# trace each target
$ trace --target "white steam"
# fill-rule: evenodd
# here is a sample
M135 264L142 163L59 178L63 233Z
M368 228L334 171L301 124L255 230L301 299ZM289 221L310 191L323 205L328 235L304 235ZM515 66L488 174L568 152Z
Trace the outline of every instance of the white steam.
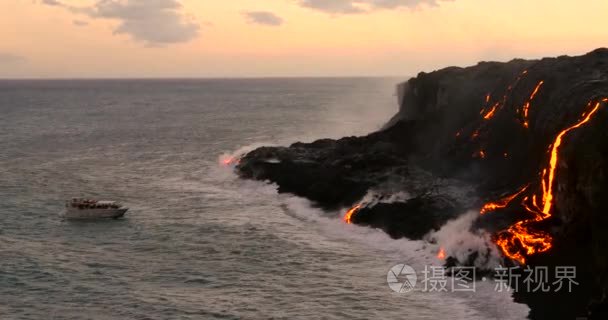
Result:
M390 204L396 202L405 202L413 197L407 192L403 191L392 193L388 195L384 192L376 190L369 190L366 195L357 203L363 205L363 207L371 208L379 203L383 203ZM348 208L343 211L345 212L350 208Z
M430 242L438 243L440 247L444 249L446 257L450 256L457 259L462 264L466 264L472 253L479 253L473 262L474 266L484 269L492 269L499 266L501 258L498 250L491 240L490 235L483 230L471 231L472 224L479 215L477 211L470 211L455 219L450 221L443 226L440 230L432 232L424 238Z

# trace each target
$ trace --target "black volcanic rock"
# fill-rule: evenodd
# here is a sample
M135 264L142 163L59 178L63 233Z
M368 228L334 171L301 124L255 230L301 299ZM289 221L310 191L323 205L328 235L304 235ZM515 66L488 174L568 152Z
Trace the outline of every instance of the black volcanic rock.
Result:
M451 219L456 218L463 210L456 201L445 197L431 196L420 196L404 201L399 201L391 203L378 203L372 206L362 208L352 217L352 222L356 224L370 226L385 230L391 237L396 239L405 237L414 240L421 240L430 230L439 230L441 226Z
M486 62L467 68L452 67L429 73L421 73L398 87L400 110L381 131L362 137L351 137L338 140L320 140L309 144L297 143L289 147L260 148L246 155L236 169L243 178L266 180L278 183L280 192L287 192L310 199L323 208L334 209L356 204L370 191L406 191L414 200L381 204L361 209L353 218L353 222L381 228L394 237L418 238L466 209L479 209L482 203L513 193L525 185L535 194L542 190L541 173L548 168L551 147L559 133L578 122L599 102L601 108L585 125L564 135L556 164L552 217L534 225L553 236L553 248L544 253L528 257L528 264L554 266L560 265L577 266L581 284L574 295L517 293L515 298L530 304L532 318L573 318L593 311L592 317L602 318L608 308L608 190L608 109L608 64L608 49L598 49L583 56L550 58L538 60L514 60L506 63ZM517 199L514 206L480 217L475 226L495 232L527 217ZM474 196L456 197L449 184L436 184L437 180L458 182L453 185L467 185L476 190ZM436 198L451 199L440 208ZM425 172L426 178L421 179L419 172Z
M403 179L408 176L407 143L397 143L400 137L408 135L412 128L407 122L402 122L389 129L362 138L352 137L335 140L324 139L309 144L295 143L289 147L265 147L254 150L241 159L237 170L242 177L260 180L268 180L279 184L279 192L287 192L310 199L326 209L334 209L351 205L362 198L370 187L392 180Z

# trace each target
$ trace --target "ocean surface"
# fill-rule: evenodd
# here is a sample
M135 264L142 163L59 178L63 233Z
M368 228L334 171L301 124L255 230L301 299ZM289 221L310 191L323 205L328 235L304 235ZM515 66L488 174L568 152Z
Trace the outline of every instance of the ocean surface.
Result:
M509 293L496 293L492 283L480 282L475 293L425 292L420 289L407 293L394 293L387 285L387 273L394 264L406 263L420 272L424 265L439 265L433 246L420 241L392 240L380 231L344 224L340 219L341 212L321 212L302 199L276 193L274 185L238 179L229 166L221 165L221 158L258 145L285 144L319 138L366 134L377 129L397 111L395 85L400 79L357 79L146 80L32 81L0 81L0 319L422 319L521 319L527 315L527 307L513 303ZM60 216L66 198L85 197L120 201L131 208L122 220L83 222L65 221Z

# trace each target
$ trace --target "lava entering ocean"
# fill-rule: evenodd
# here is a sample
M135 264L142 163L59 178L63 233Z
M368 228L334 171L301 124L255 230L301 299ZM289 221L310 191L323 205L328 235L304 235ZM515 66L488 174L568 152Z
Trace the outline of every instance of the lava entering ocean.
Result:
M233 156L225 156L220 159L220 163L224 166L234 166L239 164L241 159L239 158L241 157Z
M555 184L560 148L566 135L572 131L588 123L597 112L603 103L608 103L608 98L604 97L597 100L593 100L587 105L587 109L574 124L558 132L553 142L548 148L548 162L540 171L540 182L524 185L514 193L497 200L484 204L480 211L481 215L511 206L517 199L521 199L520 206L526 212L528 217L499 232L492 237L493 241L505 256L522 264L526 264L526 258L534 254L548 251L552 246L553 238L548 232L540 230L536 224L551 217L555 199ZM524 71L517 78L513 84L508 87L501 101L494 103L490 92L485 97L485 106L480 110L481 120L489 124L499 111L505 107L510 95L519 82L528 72ZM523 127L528 129L530 125L529 113L531 104L538 95L546 81L540 80L533 89L522 107L515 109ZM354 216L365 204L359 203L347 211L343 218L344 222L351 224ZM474 153L473 158L486 159L486 153L483 149ZM480 140L480 127L471 134L471 141ZM437 256L441 259L445 258L445 251L442 247ZM460 138L462 129L454 134ZM508 158L509 153L503 152L504 157ZM532 190L531 186L538 186L536 191Z
M594 104L591 101L588 105L594 108L582 114L580 120L573 125L559 132L550 148L550 157L548 165L542 171L541 180L542 190L542 194L529 196L524 197L522 204L524 209L532 215L532 218L520 221L511 226L507 229L498 233L494 239L496 244L502 251L504 255L523 264L526 262L526 257L531 255L549 250L552 246L552 239L551 235L543 231L534 229L533 224L536 222L542 221L552 216L552 210L554 203L554 188L557 165L559 158L559 149L566 134L588 123L598 110L603 102L607 102L608 98L604 98ZM481 214L498 209L507 207L512 201L528 189L528 185L513 195L495 202L486 203L481 210ZM543 82L540 82L531 97L530 101L538 91ZM540 197L541 204L537 203ZM531 204L526 203L531 201Z
M441 248L440 249L438 253L437 256L438 259L443 260L446 258L446 254L444 248L443 247Z
M351 224L352 222L352 216L358 211L362 208L362 204L357 204L357 205L348 210L344 216L343 220L348 224Z

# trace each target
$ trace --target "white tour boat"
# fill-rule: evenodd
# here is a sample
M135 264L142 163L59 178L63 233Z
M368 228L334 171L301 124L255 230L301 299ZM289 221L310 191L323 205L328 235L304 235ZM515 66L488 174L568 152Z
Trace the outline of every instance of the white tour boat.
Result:
M129 209L114 201L100 201L87 199L75 198L70 201L66 201L66 207L64 217L68 219L82 219L105 218L112 218L116 219L124 216Z

